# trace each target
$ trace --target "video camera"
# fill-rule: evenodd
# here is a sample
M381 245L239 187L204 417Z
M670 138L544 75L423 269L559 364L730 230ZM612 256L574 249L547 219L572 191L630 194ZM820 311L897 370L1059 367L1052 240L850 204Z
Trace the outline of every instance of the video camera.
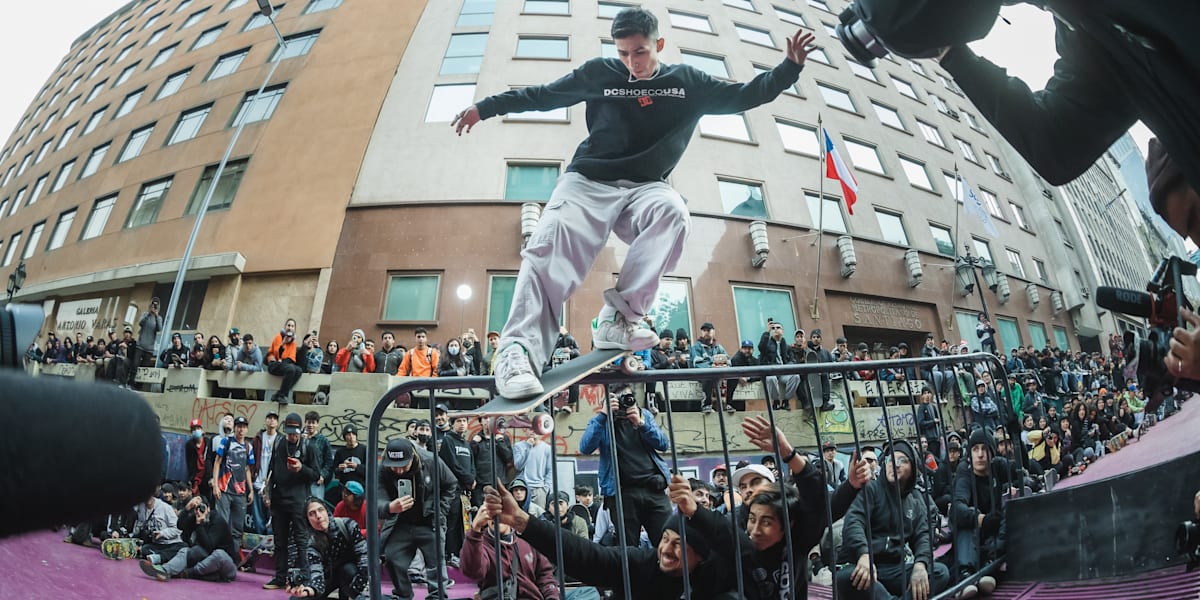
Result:
M835 27L837 37L849 53L859 62L868 66L874 66L875 60L893 53L910 59L933 58L944 48L978 40L986 36L995 22L1001 6L1018 3L1012 0L856 0L839 15L840 23Z
M1173 255L1160 262L1147 286L1147 292L1104 286L1098 288L1096 294L1097 305L1124 314L1147 318L1151 330L1144 340L1132 331L1126 331L1123 340L1123 353L1126 360L1125 374L1127 378L1135 377L1147 397L1146 411L1155 412L1166 397L1174 393L1176 388L1189 391L1200 391L1200 381L1178 378L1170 374L1164 361L1169 352L1173 329L1184 326L1180 306L1190 310L1194 307L1185 296L1182 284L1183 276L1196 276L1198 266Z

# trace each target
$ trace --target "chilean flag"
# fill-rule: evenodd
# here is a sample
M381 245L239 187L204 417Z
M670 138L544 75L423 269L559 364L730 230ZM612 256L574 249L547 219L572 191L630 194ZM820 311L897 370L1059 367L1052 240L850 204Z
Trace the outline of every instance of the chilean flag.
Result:
M839 155L827 132L822 128L825 143L826 163L826 171L825 175L827 178L839 180L846 203L849 214L853 215L853 206L856 201L858 185L851 172Z

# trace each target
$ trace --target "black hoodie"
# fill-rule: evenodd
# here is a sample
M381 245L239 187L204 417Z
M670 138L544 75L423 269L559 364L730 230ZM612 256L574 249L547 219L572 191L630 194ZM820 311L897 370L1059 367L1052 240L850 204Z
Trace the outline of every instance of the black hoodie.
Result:
M896 486L886 478L886 465L878 478L867 484L851 505L845 517L842 544L837 558L840 563L856 563L863 554L872 553L875 562L882 564L902 564L906 558L906 546L911 546L916 562L923 562L928 570L933 560L926 506L920 494L913 494L917 473L916 455L910 444L902 440L896 440L893 449L901 452L911 460L911 476L903 483L898 496ZM883 454L890 459L893 452L887 449Z

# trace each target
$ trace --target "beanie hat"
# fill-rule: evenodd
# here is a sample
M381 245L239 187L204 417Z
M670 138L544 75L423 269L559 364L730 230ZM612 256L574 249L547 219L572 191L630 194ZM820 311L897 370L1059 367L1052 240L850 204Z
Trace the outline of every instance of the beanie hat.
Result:
M1150 191L1150 199L1153 208L1160 216L1165 208L1165 196L1179 183L1183 180L1183 174L1177 165L1167 153L1157 138L1150 138L1148 145L1148 155L1146 161L1146 175Z
M356 335L365 340L366 338L364 331L361 329L354 329L351 334L351 337L354 337Z
M663 528L664 532L669 530L681 535L686 529L686 544L694 550L700 555L702 560L709 556L711 549L711 545L709 541L699 529L693 526L687 518L681 513L676 512L668 519Z
M985 444L991 455L994 456L997 452L995 439L992 433L981 427L976 427L969 436L968 447L972 449L978 444Z

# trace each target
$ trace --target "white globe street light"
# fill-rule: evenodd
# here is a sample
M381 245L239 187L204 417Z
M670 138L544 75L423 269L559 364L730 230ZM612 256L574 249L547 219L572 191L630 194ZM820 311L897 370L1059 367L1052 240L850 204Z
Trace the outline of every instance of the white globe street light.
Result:
M461 284L456 289L456 294L460 301L460 336L465 325L465 306L466 302L472 295L472 288L466 284Z

